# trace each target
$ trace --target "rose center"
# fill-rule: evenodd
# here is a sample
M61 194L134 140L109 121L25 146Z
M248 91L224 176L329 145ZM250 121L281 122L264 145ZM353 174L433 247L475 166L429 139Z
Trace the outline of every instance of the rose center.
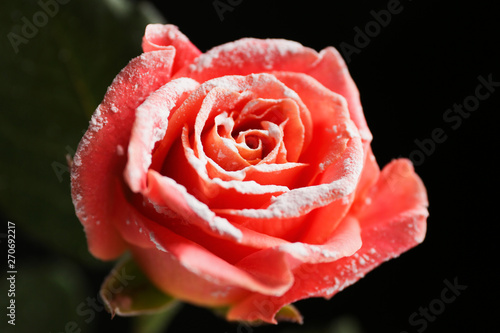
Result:
M260 140L255 136L250 135L245 138L245 142L248 147L252 149L256 149L258 148L260 144Z

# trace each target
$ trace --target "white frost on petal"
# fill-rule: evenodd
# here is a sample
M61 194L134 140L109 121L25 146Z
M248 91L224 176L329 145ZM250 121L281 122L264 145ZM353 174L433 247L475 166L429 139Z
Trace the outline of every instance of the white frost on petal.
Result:
M230 223L227 219L218 216L205 204L189 193L183 185L179 184L174 180L168 177L160 176L161 181L169 185L173 189L175 189L185 202L191 211L203 221L207 223L208 227L221 235L227 235L234 238L236 241L240 241L243 236L241 231ZM175 211L181 216L191 212L185 212ZM174 212L176 208L182 209L182 207L170 207Z
M221 138L225 146L235 153L237 154L238 152L238 150L236 146L235 145L235 141L224 137Z
M237 181L233 180L227 181L223 181L218 178L214 178L212 181L223 188L228 189L234 189L238 192L244 194L261 194L279 192L287 192L291 190L287 186L271 185L262 185L254 181Z
M280 250L284 251L299 259L303 260L311 257L315 255L320 255L320 257L327 260L332 259L337 259L342 256L340 252L333 249L331 249L326 246L312 245L299 242L289 243L280 245ZM323 262L324 260L319 259Z
M324 206L334 201L350 194L354 189L355 185L343 179L341 179L331 184L324 184L295 189L281 195L266 209L244 209L233 211L233 214L255 218L285 218L299 216L309 213L312 209Z
M273 68L275 62L281 62L283 58L291 54L296 54L302 52L306 49L312 51L312 49L306 48L298 42L282 39L270 39L260 40L252 38L244 38L239 40L221 45L215 47L198 57L189 68L193 72L199 72L210 67L215 63L219 65L229 65L241 67L248 63L249 59L265 57L262 63L265 68L269 69ZM224 63L219 59L222 54L227 54L232 53L232 57L226 57L226 59L230 59L229 63Z
M128 153L129 159L125 171L125 176L131 188L135 192L139 192L142 188L145 175L151 164L152 160L152 152L156 143L161 140L165 135L168 124L168 117L171 111L175 106L177 101L183 93L195 90L199 85L196 81L186 78L179 78L179 79L171 81L160 88L150 95L136 110L136 118L132 130Z
M149 235L150 239L155 245L157 249L163 252L167 252L165 248L157 241L153 232L150 232Z

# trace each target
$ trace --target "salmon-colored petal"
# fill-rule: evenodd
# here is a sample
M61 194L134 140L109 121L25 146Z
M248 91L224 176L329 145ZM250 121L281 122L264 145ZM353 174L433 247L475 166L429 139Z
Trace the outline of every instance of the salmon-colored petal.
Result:
M362 243L360 226L357 219L347 216L338 226L326 242L322 244L311 244L302 242L298 242L279 245L278 250L290 254L295 260L295 264L289 266L293 269L304 263L319 263L332 262L344 257L352 255L361 248Z
M139 192L145 190L146 186L147 171L151 165L152 153L155 144L164 137L168 124L168 119L171 111L179 106L190 93L196 89L199 85L196 81L186 78L181 78L176 80L171 81L151 94L136 110L136 118L131 132L130 141L128 148L128 162L125 169L125 178L133 192Z
M288 163L276 164L261 164L254 166L247 167L244 171L244 180L250 181L254 181L262 185L273 185L286 186L291 189L299 187L303 182L301 175L308 166L306 163L294 163L286 162Z
M72 196L77 215L84 226L90 251L95 257L102 259L112 259L118 257L124 250L126 246L113 225L113 213L116 208L112 200L118 190L116 184L120 181L126 161L126 151L135 116L135 110L151 93L169 81L175 52L172 46L164 50L146 53L132 60L117 76L108 89L103 101L96 110L90 122L89 128L81 141L74 157L74 161L71 172L72 186Z
M299 242L292 243L260 233L257 233L246 228L238 226L243 235L241 244L255 249L253 253L249 253L235 264L239 267L251 267L255 270L260 271L262 275L268 275L271 280L275 266L286 266L290 272L299 266L305 263L318 263L335 261L343 257L351 255L357 251L361 246L360 228L356 219L350 218L343 221L335 231L335 232L324 244L316 245ZM229 245L229 248L234 248L234 245Z
M350 212L354 214L365 204L366 197L372 186L376 183L380 176L380 169L378 165L375 157L372 150L370 146L366 154L365 161L362 173L357 186L355 197L355 201L351 207Z
M352 78L349 73L347 66L340 54L334 47L327 47L320 52L318 59L305 73L313 77L323 84L327 88L336 93L343 96L347 101L351 119L353 120L360 133L366 151L372 139L372 136L365 119L359 96L359 92Z
M202 306L225 306L234 302L240 299L250 292L242 288L231 285L222 285L219 283L215 283L185 268L172 254L163 252L156 249L133 247L131 251L135 260L152 282L162 291L169 294L178 299Z
M224 169L230 171L238 170L250 165L247 161L240 156L236 147L234 140L220 136L216 127L215 118L220 114L221 110L226 110L226 112L230 112L239 107L237 106L248 102L249 96L241 91L236 91L231 89L239 88L235 82L229 82L229 87L222 87L214 86L206 95L198 112L194 126L194 140L193 149L195 153L202 161L206 161L207 158L211 158L216 163ZM203 135L205 128L214 130Z
M286 267L275 267L276 276L272 279L262 275L259 271L247 266L243 268L231 264L194 242L178 235L163 227L153 224L149 236L156 247L153 251L149 250L146 252L135 248L134 253L146 255L146 261L139 260L139 263L157 286L166 292L185 300L204 305L217 305L213 302L223 302L227 304L227 298L222 296L229 290L241 293L241 289L262 294L273 295L281 295L288 290L294 280ZM200 291L192 284L193 280L208 287L208 290Z
M253 160L254 159L259 157L249 156L249 151L244 151L242 156L242 149L239 149L238 144L232 138L228 138L220 135L218 128L221 125L217 123L219 119L216 119L215 125L200 138L202 140L195 140L195 142L201 141L204 148L203 151L203 155L212 160L214 164L219 165L223 170L232 171L240 170L250 165ZM251 158L250 162L247 157Z
M140 257L140 263L161 289L182 299L199 304L212 306L235 303L239 301L238 297L244 296L239 288L261 294L281 295L293 284L294 279L292 270L304 262L317 262L332 261L355 252L360 246L359 228L355 220L346 222L338 231L336 236L323 246L312 246L301 243L292 244L266 240L269 236L257 237L244 231L246 241L257 245L256 239L265 240L261 245L262 249L246 256L233 265L215 255L212 250L203 248L194 242L179 236L165 228L153 227L151 238L161 253L150 253L153 251L134 250ZM225 248L226 252L234 248L234 243ZM204 285L203 289L199 289L199 284ZM162 252L168 253L172 257L168 257Z
M311 77L301 73L282 72L274 74L279 80L298 94L310 112L312 124L312 136L310 148L303 152L300 161L306 162L311 165L311 174L305 177L309 180L309 184L314 184L323 183L331 181L330 177L325 177L327 171L339 158L345 149L346 145L349 140L358 138L359 134L355 126L350 120L346 102L343 97L327 89L317 81Z
M237 243L231 236L221 236L208 233L192 223L188 223L181 221L172 220L172 222L162 223L166 228L180 236L184 237L198 244L202 244L205 249L222 259L234 265L246 257L258 251L288 243L286 240L255 232L241 226L235 226L240 230L242 237Z
M165 25L159 24L148 24L146 28L142 43L143 52L149 52L159 50L163 50L171 46L175 47L176 53L172 71L172 73L176 73L181 68L190 63L201 54L197 47L193 45L185 35L174 25L169 24Z
M317 52L296 42L282 39L266 39L244 38L239 40L217 46L203 54L191 63L180 70L175 77L189 77L201 82L228 75L246 75L254 73L262 73L272 71L284 71L305 72L318 58Z
M373 225L375 227L380 223L399 213L404 213L416 211L422 215L426 215L428 203L426 190L421 180L416 174L411 163L408 159L396 159L384 167L376 184L371 187L363 201L363 205L356 214L361 222L363 228ZM419 242L423 241L425 234L425 221L416 229L415 240Z
M167 207L183 218L186 223L193 224L201 228L210 234L221 237L227 237L231 238L235 241L239 241L242 237L241 232L227 221L227 220L215 215L208 206L198 200L192 195L188 193L185 187L179 184L172 179L161 175L157 172L153 170L149 170L148 175L148 188L143 194L152 201L161 207Z
M259 319L269 322L274 322L274 317L277 311L285 305L301 299L313 297L322 297L329 298L346 287L354 283L383 262L398 256L402 253L422 242L426 232L427 204L427 198L425 189L421 181L414 172L409 161L405 160L397 160L384 168L377 182L369 194L372 204L366 204L357 216L348 217L358 220L361 227L362 247L354 254L329 263L311 264L301 265L294 270L295 283L287 293L280 297L272 297L256 294L251 295L232 308L227 317L233 320L252 320ZM386 202L380 210L378 204Z
M305 128L303 123L301 113L309 112L291 98L279 99L268 99L258 98L248 102L238 116L234 125L234 131L245 135L252 135L252 133L247 133L253 128L258 128L265 121L279 125L283 128L283 139L286 150L286 160L289 162L296 162L299 158L302 152L305 138ZM242 140L238 135L238 139Z

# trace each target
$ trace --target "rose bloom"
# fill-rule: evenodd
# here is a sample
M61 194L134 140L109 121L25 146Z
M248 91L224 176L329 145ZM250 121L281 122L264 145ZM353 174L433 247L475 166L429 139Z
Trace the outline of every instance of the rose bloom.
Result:
M115 259L128 250L142 270L159 289L181 300L201 306L224 308L228 320L276 322L275 316L281 308L298 300L313 297L329 298L379 265L423 241L426 232L427 204L426 190L408 159L396 159L380 171L370 147L372 137L364 117L357 89L339 53L331 46L319 53L296 42L280 39L262 39L246 38L218 46L202 54L175 25L147 25L142 45L144 53L131 61L115 78L93 116L88 129L81 141L71 169L72 195L77 215L84 227L90 252L102 260Z

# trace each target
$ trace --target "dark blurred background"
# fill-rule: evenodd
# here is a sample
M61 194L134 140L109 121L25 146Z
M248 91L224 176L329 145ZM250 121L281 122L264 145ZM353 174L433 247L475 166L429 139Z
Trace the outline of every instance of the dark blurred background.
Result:
M1 3L0 118L2 159L0 173L1 233L5 233L7 220L15 222L17 227L18 303L17 327L13 330L2 317L1 332L64 332L66 323L74 320L81 332L132 331L133 319L114 317L100 310L88 324L75 310L88 297L95 297L100 284L112 265L95 260L87 253L83 231L74 215L69 195L69 180L64 168L65 154L72 154L87 124L88 115L96 107L114 76L130 59L139 53L145 22L161 22L161 17L176 25L203 51L220 44L244 37L283 38L294 40L319 51L326 46L334 46L342 52L360 92L366 118L374 137L372 148L381 167L396 157L410 157L427 187L430 202L427 237L424 243L395 259L384 264L328 301L317 298L296 303L305 318L304 326L287 324L252 328L252 332L326 332L349 333L387 332L494 332L497 326L498 301L497 236L499 217L494 212L498 199L499 179L496 164L500 84L490 86L489 96L481 100L475 98L481 78L500 83L498 13L491 2L377 1L302 2L233 0L207 1L151 1L157 10L132 2L120 7L121 1L73 1L66 4L26 43L19 43L17 54L7 33L21 29L23 16L31 18L41 7L34 1L9 1ZM225 322L206 310L185 305L171 323L169 332L248 332L247 328ZM467 287L451 303L440 303L446 281ZM9 289L2 278L0 294ZM384 13L391 9L390 21ZM4 238L0 245L6 251ZM421 312L431 307L426 316Z

